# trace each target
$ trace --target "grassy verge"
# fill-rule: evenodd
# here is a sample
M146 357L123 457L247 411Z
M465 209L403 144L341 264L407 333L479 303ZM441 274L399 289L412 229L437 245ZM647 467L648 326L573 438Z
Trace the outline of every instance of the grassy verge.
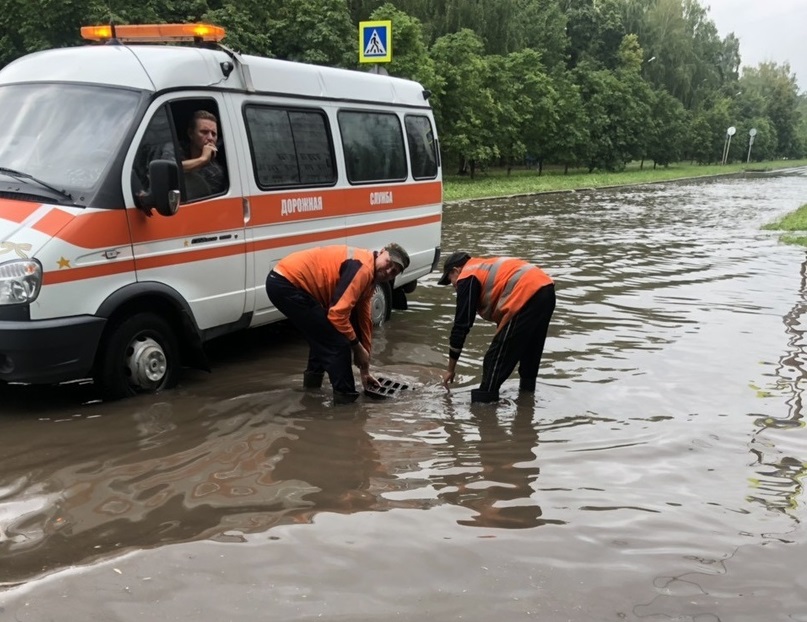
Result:
M786 232L780 237L783 242L796 245L807 246L807 203L793 212L786 215L774 222L763 226L763 230L775 230Z
M589 173L585 171L574 170L565 175L562 170L545 170L540 177L535 170L513 169L508 177L506 170L490 169L477 173L474 181L462 176L445 176L444 181L444 201L456 201L539 193L565 191L651 183L697 177L768 171L807 165L807 160L775 161L751 164L705 165L676 164L655 169L650 164L641 169L638 163L631 163L625 171L612 173L602 172Z

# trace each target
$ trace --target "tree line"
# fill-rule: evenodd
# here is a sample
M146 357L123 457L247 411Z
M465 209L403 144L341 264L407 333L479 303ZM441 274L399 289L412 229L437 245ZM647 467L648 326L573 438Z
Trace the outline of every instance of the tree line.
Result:
M736 128L726 160L747 160L750 129L756 129L750 160L807 157L807 103L788 64L766 63L741 69L740 41L732 34L721 38L705 7L695 0L371 0L146 0L139 4L115 0L0 0L0 67L26 53L53 47L80 45L79 26L104 23L162 23L208 21L227 28L226 44L240 52L309 63L368 70L358 65L358 23L367 20L392 20L393 60L383 67L392 75L418 80L431 92L445 162L460 172L473 173L479 166L554 165L619 171L630 161L652 162L654 166L685 160L711 164L723 160L728 127Z

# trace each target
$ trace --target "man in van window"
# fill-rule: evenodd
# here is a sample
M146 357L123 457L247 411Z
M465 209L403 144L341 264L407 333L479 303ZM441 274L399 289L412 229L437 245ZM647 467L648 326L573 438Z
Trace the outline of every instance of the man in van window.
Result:
M319 388L327 371L333 390L335 404L351 403L358 398L351 363L351 355L355 365L359 368L363 387L368 390L378 384L369 372L372 333L371 300L376 284L391 281L409 266L410 260L408 253L399 244L391 243L378 252L341 245L319 247L295 252L281 260L267 276L266 288L269 299L304 335L310 346L308 363L304 376L304 387Z
M477 312L481 318L497 323L497 331L484 357L480 387L471 391L471 402L498 402L500 387L518 365L521 392L534 393L541 359L551 317L555 309L556 299L553 279L536 266L517 258L503 257L479 258L458 250L444 261L443 274L437 284L454 286L457 295L455 317L449 340L449 366L443 377L444 387L454 381L456 365Z
M217 154L218 124L215 115L205 110L197 110L191 119L187 132L188 142L182 145L182 162L188 199L194 199L206 196L220 194L226 190L226 176L224 168L216 159Z

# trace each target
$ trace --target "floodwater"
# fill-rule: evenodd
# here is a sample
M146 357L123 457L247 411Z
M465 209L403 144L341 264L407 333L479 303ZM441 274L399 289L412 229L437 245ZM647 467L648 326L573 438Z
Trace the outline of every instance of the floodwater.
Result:
M303 392L300 386L307 348L291 330L280 325L246 333L211 348L213 374L189 371L176 391L112 404L94 403L90 387L6 388L0 398L0 619L20 622L61 621L389 620L552 621L807 621L805 498L807 443L802 408L806 358L807 254L759 226L807 202L807 171L451 205L445 211L443 250L528 257L556 278L558 303L535 396L518 395L516 376L505 383L499 405L469 405L493 327L479 319L469 338L451 394L439 387L453 314L453 292L430 275L376 337L373 372L413 385L396 399L333 408L327 392Z

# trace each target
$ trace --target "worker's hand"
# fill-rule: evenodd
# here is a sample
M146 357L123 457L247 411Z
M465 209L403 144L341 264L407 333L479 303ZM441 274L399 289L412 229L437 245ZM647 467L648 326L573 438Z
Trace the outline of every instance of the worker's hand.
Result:
M442 385L449 391L449 384L454 382L455 376L455 371L451 370L443 373L443 380Z
M377 379L372 376L369 372L369 368L360 368L360 373L362 385L365 390L373 390L379 388L379 383Z
M202 151L201 157L205 163L209 163L214 157L217 152L217 147L213 143L208 143L203 146Z
M369 353L363 345L360 343L353 346L353 360L355 365L361 370L366 370L369 374L369 369L370 357Z

